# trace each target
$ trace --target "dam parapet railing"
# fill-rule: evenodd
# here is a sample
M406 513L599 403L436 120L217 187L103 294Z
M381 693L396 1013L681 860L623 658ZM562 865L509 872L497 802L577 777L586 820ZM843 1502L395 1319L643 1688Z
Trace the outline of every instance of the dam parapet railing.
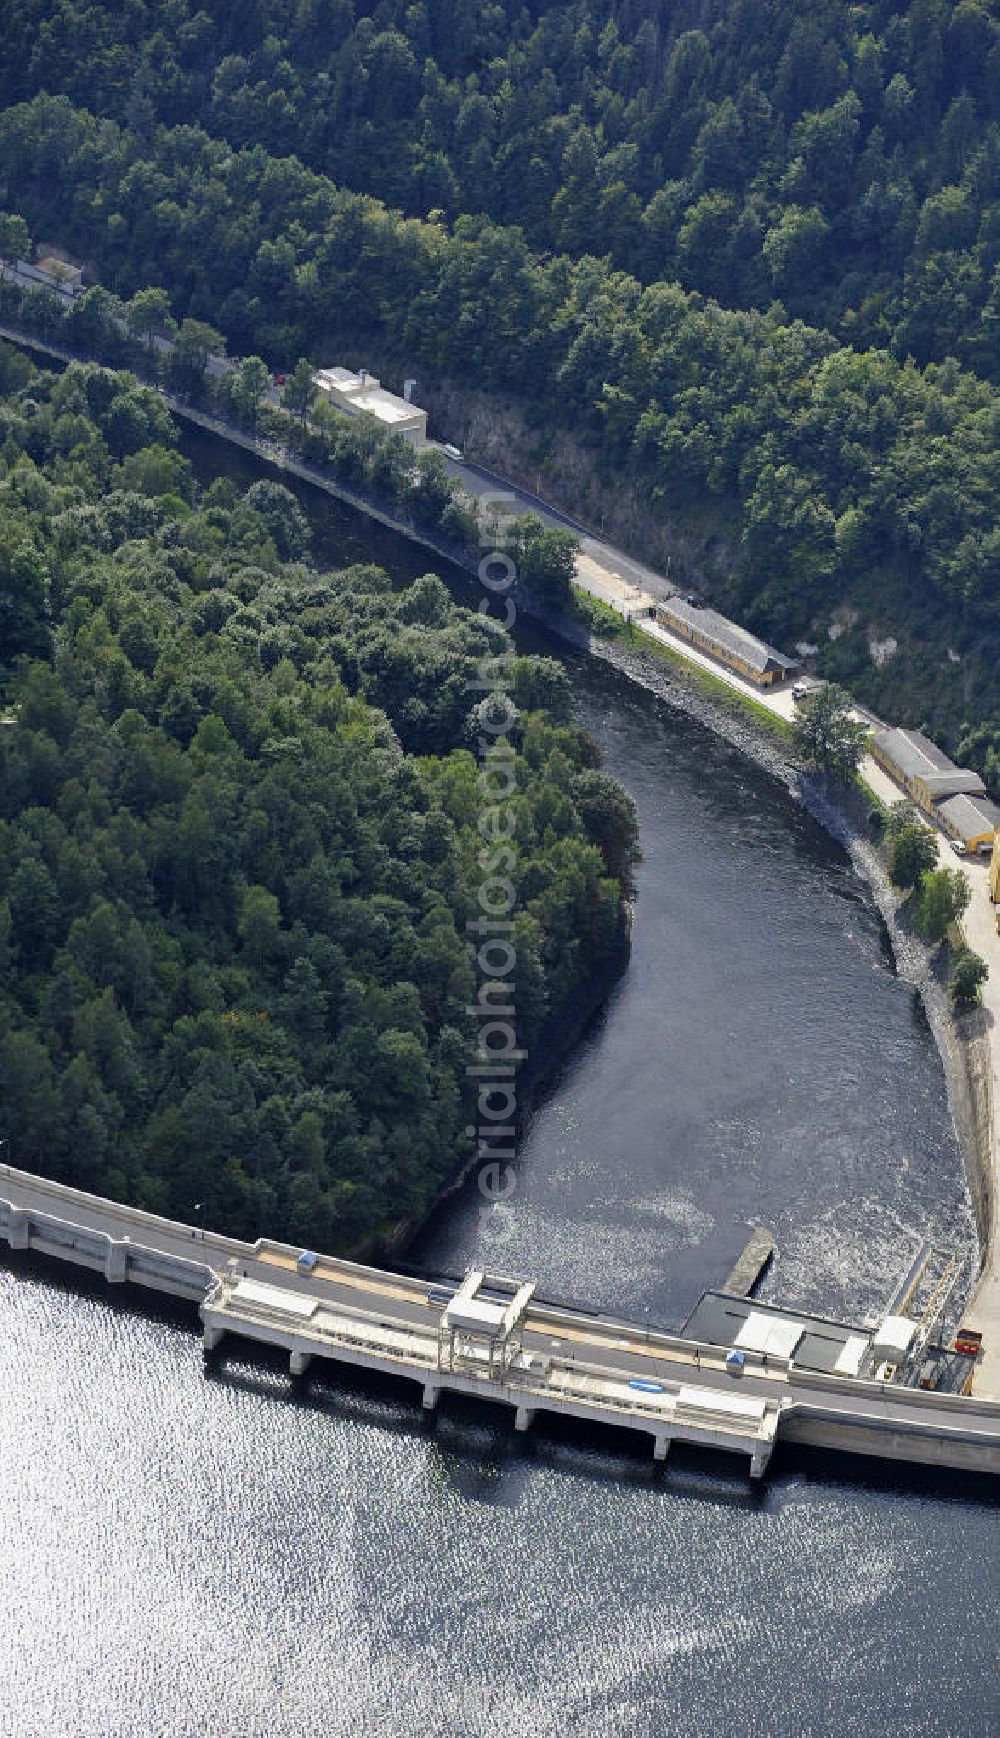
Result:
M132 1240L127 1234L119 1239L106 1232L30 1208L16 1206L0 1197L0 1233L13 1250L29 1250L62 1259L101 1274L110 1284L131 1282L176 1297L200 1302L216 1278L215 1272L204 1260L176 1255Z
M25 1220L40 1230L46 1225L54 1238L59 1226L81 1234L76 1242L81 1254L96 1253L110 1244L122 1246L130 1258L128 1275L116 1273L113 1277L147 1285L146 1266L131 1259L138 1252L161 1255L154 1242L158 1238L184 1245L184 1253L170 1251L169 1260L179 1276L190 1269L189 1289L176 1295L189 1295L200 1304L224 1267L234 1263L271 1262L281 1267L295 1266L303 1248L266 1237L250 1242L174 1220L0 1163L0 1232L13 1248L42 1247L39 1237L23 1242ZM52 1201L51 1216L33 1206L26 1208L5 1197L4 1177L25 1181L34 1194ZM366 1279L385 1278L383 1270L340 1258L319 1257L321 1274L325 1266ZM94 1219L129 1225L128 1231L117 1236L101 1227L90 1231L88 1221ZM413 1281L414 1294L422 1297L426 1287ZM105 1262L81 1263L102 1271ZM144 1230L153 1241L142 1244ZM15 1232L6 1236L5 1227Z

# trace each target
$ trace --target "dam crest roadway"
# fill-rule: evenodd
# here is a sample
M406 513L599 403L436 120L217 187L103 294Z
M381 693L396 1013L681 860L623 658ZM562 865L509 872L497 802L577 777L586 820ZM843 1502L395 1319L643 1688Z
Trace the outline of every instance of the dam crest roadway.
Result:
M0 1236L15 1250L31 1250L99 1272L111 1283L130 1283L197 1303L209 1353L229 1334L286 1351L292 1375L303 1375L317 1357L416 1382L427 1410L447 1390L512 1407L516 1430L526 1431L539 1412L621 1427L651 1438L655 1459L664 1460L673 1441L747 1456L751 1478L764 1475L776 1441L795 1442L895 1460L1000 1473L1000 1398L931 1392L885 1380L897 1317L870 1333L716 1294L706 1293L691 1320L709 1322L726 1312L736 1319L735 1347L690 1332L679 1335L538 1299L531 1284L470 1271L456 1288L428 1286L424 1281L264 1239L252 1244L178 1223L0 1164ZM831 1343L839 1358L812 1357L807 1368L801 1347Z

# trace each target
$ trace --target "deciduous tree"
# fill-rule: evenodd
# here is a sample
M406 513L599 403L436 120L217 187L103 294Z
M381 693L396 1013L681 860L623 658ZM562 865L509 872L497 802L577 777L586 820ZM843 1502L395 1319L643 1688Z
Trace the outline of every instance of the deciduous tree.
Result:
M805 697L799 706L794 728L795 744L809 765L843 783L850 783L856 775L868 738L868 728L853 716L851 696L835 684L826 684Z
M239 414L252 422L256 422L261 407L271 387L271 375L266 363L258 356L251 356L242 360L231 380L231 392L233 403Z
M989 965L977 953L967 948L961 948L956 952L953 962L953 968L948 987L953 1007L959 1012L974 1006L981 1001L982 987L989 977Z
M168 292L161 288L150 287L138 290L126 306L125 315L127 326L131 335L145 343L151 352L157 338L167 339L175 329Z
M922 933L934 942L943 939L951 925L960 918L968 906L971 896L971 885L968 875L963 870L943 868L926 872L919 887L918 920Z
M936 865L938 855L936 838L927 826L915 819L900 826L894 835L890 865L890 878L894 885L902 889L912 889L919 886L924 875Z

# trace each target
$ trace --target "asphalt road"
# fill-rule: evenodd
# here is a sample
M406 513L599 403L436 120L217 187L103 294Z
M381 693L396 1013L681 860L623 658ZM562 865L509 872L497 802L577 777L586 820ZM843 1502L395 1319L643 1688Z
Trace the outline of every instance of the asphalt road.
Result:
M588 557L612 579L616 579L658 598L676 595L678 589L661 573L610 545L568 514L545 503L535 495L467 460L457 461L444 455L449 474L471 495L479 499L494 497L498 508L517 516L535 513L547 527L571 530L578 536L582 553ZM437 443L428 442L428 446L444 451Z

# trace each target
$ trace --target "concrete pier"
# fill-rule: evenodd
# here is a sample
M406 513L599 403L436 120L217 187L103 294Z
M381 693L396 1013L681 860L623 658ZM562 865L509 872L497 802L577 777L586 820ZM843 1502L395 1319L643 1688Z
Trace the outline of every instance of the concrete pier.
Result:
M290 1371L293 1376L304 1376L312 1362L312 1354L296 1350L290 1352Z
M109 1240L105 1268L105 1276L109 1283L124 1283L128 1276L128 1259L129 1253L128 1238L121 1241Z
M527 1432L533 1422L535 1415L534 1409L524 1405L518 1405L515 1411L515 1430L520 1433Z
M30 1246L31 1224L30 1216L26 1210L12 1206L8 1214L7 1229L7 1237L10 1247L14 1249L26 1249Z
M720 1289L727 1294L738 1296L748 1296L752 1294L772 1258L774 1247L774 1238L766 1227L756 1225L743 1251Z

